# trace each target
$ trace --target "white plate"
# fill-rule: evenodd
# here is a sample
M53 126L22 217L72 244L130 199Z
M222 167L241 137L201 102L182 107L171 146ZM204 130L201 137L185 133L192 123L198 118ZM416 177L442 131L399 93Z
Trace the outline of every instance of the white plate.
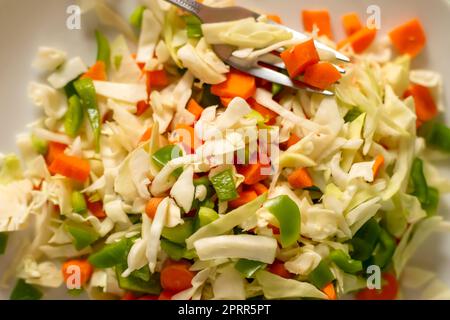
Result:
M0 60L1 64L0 81L0 149L3 153L16 152L15 135L24 131L27 124L35 119L36 114L27 97L26 90L28 81L40 78L30 67L38 47L44 45L57 47L66 51L72 56L80 55L87 63L95 59L95 44L93 38L93 30L98 26L92 15L83 21L81 30L70 30L66 29L67 7L76 1L70 0L0 0ZM346 12L355 11L363 17L368 17L366 11L369 4L379 6L381 13L381 30L380 34L384 34L394 26L402 23L413 17L419 17L426 29L428 40L426 49L414 63L414 68L427 68L439 71L444 74L446 102L450 101L450 61L448 57L450 46L447 33L450 29L450 8L448 0L373 0L368 2L349 0L237 0L238 3L262 12L279 14L288 26L301 30L300 17L300 9L328 8L332 14L334 33L337 39L341 39L343 35L340 18ZM450 286L450 235L434 236L420 249L412 263L433 270ZM0 259L0 278L12 255L15 245L19 241L16 237L9 247L8 254ZM127 17L134 7L135 1L120 0L114 2ZM450 199L446 198L442 206L442 211L446 216L450 205ZM0 291L0 299L9 297L9 290ZM67 298L55 292L48 297ZM443 167L449 177L448 163Z

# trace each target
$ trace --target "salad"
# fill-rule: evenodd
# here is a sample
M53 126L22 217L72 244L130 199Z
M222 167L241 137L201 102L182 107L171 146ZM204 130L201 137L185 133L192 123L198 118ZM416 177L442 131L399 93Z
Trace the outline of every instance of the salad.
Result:
M450 154L450 130L438 117L444 110L441 100L442 77L434 71L411 69L411 62L426 45L426 34L418 18L401 24L386 35L363 23L355 12L341 18L347 38L336 42L330 24L330 16L327 10L302 10L302 21L309 40L300 42L278 25L283 23L276 14L222 23L202 24L198 19L161 0L146 0L127 21L101 1L80 1L84 14L96 14L103 25L118 32L117 38L108 38L100 31L96 31L97 55L88 62L55 48L41 47L33 64L48 81L29 84L28 95L43 114L17 141L22 155L3 155L0 168L0 255L8 249L8 238L21 231L22 240L0 281L5 285L13 283L10 299L41 299L47 288L64 288L70 297L86 293L92 299L142 300L253 299L339 299L353 294L358 299L401 299L400 283L425 290L428 299L450 298L450 290L426 270L407 265L415 250L433 232L450 231L450 224L438 214L439 197L450 190L450 184L433 165L433 160ZM286 66L288 76L311 87L333 91L333 96L293 90L237 71L218 58L212 46L223 43L235 47L234 57L251 66L263 55L284 48L280 56ZM314 38L350 56L352 63L341 64L314 47ZM233 4L228 0L203 0L203 4L220 7ZM346 70L341 75L334 64Z

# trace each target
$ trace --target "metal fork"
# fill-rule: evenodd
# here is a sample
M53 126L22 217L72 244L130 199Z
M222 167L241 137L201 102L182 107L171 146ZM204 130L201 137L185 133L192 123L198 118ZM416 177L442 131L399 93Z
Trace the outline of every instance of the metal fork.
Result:
M241 63L238 59L231 54L237 49L228 45L214 45L213 48L218 57L234 68L257 77L295 89L303 89L314 93L318 93L329 96L333 96L333 92L326 90L321 90L313 88L299 81L294 81L285 74L287 74L285 65L278 55L272 53L264 55L259 58L258 62L263 63L256 66L247 66ZM204 5L194 0L165 0L198 17L204 23L213 23L237 20L252 17L256 19L261 15L245 8L239 7L235 7L215 8ZM344 62L350 62L350 59L341 53L315 40L316 48L327 53L332 55L335 59ZM277 25L293 34L294 39L301 41L308 39L308 36L282 25ZM283 73L264 66L264 64L275 67L285 71ZM345 69L335 66L339 72L345 73Z

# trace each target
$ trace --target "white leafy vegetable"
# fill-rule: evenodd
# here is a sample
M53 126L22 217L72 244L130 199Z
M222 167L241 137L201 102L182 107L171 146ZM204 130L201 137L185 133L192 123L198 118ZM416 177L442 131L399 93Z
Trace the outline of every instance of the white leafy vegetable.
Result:
M6 185L0 184L0 232L7 232L20 230L25 227L30 213L29 205L31 200L31 192L33 187L30 181L26 180L20 180L18 181L12 182Z
M80 57L75 57L65 63L55 72L48 77L48 81L53 87L57 89L61 89L71 81L75 79L80 75L86 72L87 68L86 66Z
M194 167L191 165L186 168L180 176L177 181L173 186L170 193L180 207L183 208L184 212L189 212L192 206L194 198L195 192L195 187L193 183Z
M169 206L169 198L165 198L159 205L156 212L155 217L152 222L150 230L148 237L148 243L146 252L146 256L148 260L149 269L152 273L155 272L157 260L157 256L160 249L160 239L163 227L164 227L164 222L166 219L167 213Z
M115 223L120 223L126 225L131 225L131 223L127 215L123 209L122 201L120 199L116 199L118 200L111 201L104 204L104 209L107 216Z
M321 256L312 250L306 250L294 258L286 262L284 265L288 271L294 274L297 274L305 276L309 274L313 270L317 267L321 260Z
M201 261L202 260L208 260L226 258L248 259L249 260L259 261L270 264L274 262L277 248L277 241L273 238L249 235L224 235L226 236L221 236L205 238L195 241L193 245Z
M161 32L162 31L162 27L160 23L155 16L152 11L147 9L143 12L142 27L141 25L142 30L140 34L138 49L137 54L136 61L145 63L149 61L153 58L155 49Z
M76 250L73 244L69 244L65 245L58 246L44 245L40 247L39 246L39 250L43 252L47 257L51 259L60 258L74 258L79 257L90 254L92 252L92 248L89 246L80 251Z
M54 263L49 261L45 261L40 263L36 262L32 257L25 257L23 263L22 267L18 275L18 276L26 281L26 283L31 284L37 285L50 288L56 288L60 287L63 282L63 277L59 267Z
M41 71L51 72L64 63L67 57L67 53L63 51L54 48L46 47L39 47L37 55L32 65L35 68Z
M234 267L233 265L229 265L221 270L221 272L217 275L213 285L214 300L245 300L246 295L244 285L244 280L238 271Z
M46 115L51 118L60 119L64 116L67 110L67 105L65 96L60 92L46 85L33 82L28 85L28 94L33 103L37 106L43 108Z
M120 83L134 83L139 82L143 80L142 73L136 62L132 57L125 38L121 35L110 43L111 51L111 59L110 78L111 82Z
M98 95L109 98L115 99L121 101L132 103L136 103L143 100L147 100L147 95L146 88L145 84L134 84L116 83L104 81L94 81L95 90Z

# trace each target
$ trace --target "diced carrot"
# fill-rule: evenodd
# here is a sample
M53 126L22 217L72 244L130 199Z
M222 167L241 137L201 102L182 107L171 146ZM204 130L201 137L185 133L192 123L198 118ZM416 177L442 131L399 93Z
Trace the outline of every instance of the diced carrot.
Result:
M297 143L301 140L296 134L291 134L288 141L285 142L281 144L282 149L285 150L289 149L289 148Z
M313 32L315 26L319 29L318 36L326 35L329 39L333 39L333 36L331 28L331 20L329 12L326 10L303 10L302 13L302 18L303 22L304 30L308 32Z
M149 108L150 106L148 102L144 100L142 100L137 103L137 105L136 116L140 116L144 114Z
M145 71L144 70L146 64L142 62L136 62L136 63L141 70L141 71ZM133 60L136 60L137 59L137 55L136 53L132 53L131 56Z
M336 300L337 298L336 292L334 287L333 283L329 283L329 284L322 289L322 290L327 296L329 300Z
M263 184L261 183L257 183L253 185L252 186L253 190L255 191L258 196L259 196L267 192L268 192L268 188Z
M150 140L152 133L152 129L151 127L147 129L143 135L140 140L140 143L144 142L148 142L146 141Z
M106 72L106 66L104 62L102 61L97 61L86 73L81 76L81 79L89 78L93 80L104 81L106 81L107 77Z
M289 74L291 78L295 78L300 75L305 71L307 67L316 64L321 60L316 49L313 38L311 39L282 52L281 57L285 64Z
M248 102L252 109L256 111L262 115L265 119L267 119L266 123L273 122L271 121L278 117L278 114L267 108L258 103L255 99L251 98L246 102Z
M126 300L128 301L133 300L137 300L137 297L131 292L126 292L122 297L120 300Z
M270 223L267 227L272 230L273 234L276 235L280 235L280 229L277 227L271 224Z
M170 83L169 82L166 71L163 68L162 70L148 71L146 72L147 82L146 80L148 94L150 94L151 90L153 87L162 88L168 85Z
M165 198L160 198L154 197L156 198L151 198L147 203L145 211L148 217L153 220L155 217L157 210L157 209L160 204L164 199Z
M290 273L285 267L283 262L278 260L275 261L275 262L268 267L268 271L279 276L284 278L289 279L293 278L293 274Z
M169 291L165 290L161 292L158 298L158 300L172 300L172 298L175 294L176 293Z
M269 14L268 13L267 18L279 24L283 24L281 17L277 15L273 14Z
M373 166L373 173L374 179L376 178L380 170L384 164L385 163L385 159L384 158L381 154L376 157L375 162Z
M48 165L52 165L51 164L55 159L58 155L64 153L65 149L68 147L67 145L55 142L49 142L48 147L48 151L46 157L46 161Z
M408 54L413 57L419 54L423 49L426 43L426 37L425 32L422 25L419 20L415 18L400 26L392 30L389 34L389 36L393 44L396 48L401 54Z
M90 279L93 272L93 267L87 260L83 259L72 259L74 260L69 260L65 262L62 266L62 272L64 280L67 282L70 277L79 275L80 279L79 280L81 286L85 285Z
M199 120L201 116L204 109L193 99L190 99L190 100L187 106L187 110L195 116L195 121Z
M88 210L91 214L99 219L103 219L107 217L103 207L103 202L101 201L92 202L87 199L86 200Z
M228 203L230 208L234 209L246 204L254 200L258 197L257 193L254 191L243 191L239 193L239 198L236 199L231 201Z
M255 78L251 75L245 74L236 70L231 70L227 75L227 79L223 82L219 84L213 85L211 88L211 93L215 95L220 97L231 98L240 97L246 100L254 95L256 88Z
M288 180L289 183L293 188L300 189L312 187L314 185L312 179L309 174L307 170L304 168L300 168L295 171L289 175Z
M230 98L220 97L221 104L225 107L229 107L228 106L230 103L234 98Z
M311 86L321 89L326 89L331 85L337 82L342 76L339 72L331 63L325 62L321 62L311 66L307 68L304 75L303 82Z
M195 133L195 129L191 126L190 126L183 124L178 124L173 132L175 137L176 137L176 140L171 140L172 143L183 143L188 149L189 150L195 150L200 144L200 142Z
M193 285L191 283L195 273L189 270L190 264L184 261L177 262L173 261L169 261L165 263L165 264L161 272L160 277L161 285L163 289L177 293L189 288Z
M423 86L416 84L412 84L409 88L405 94L405 98L411 96L414 98L416 112L418 120L422 123L429 121L436 117L438 114L438 109L435 102L429 89Z
M262 173L263 169L271 166L268 164L264 165L260 163L255 163L257 164L253 164L238 166L237 170L238 170L239 174L243 175L245 178L244 183L247 185L252 185L261 181L267 178L267 176Z
M350 36L357 32L363 28L363 26L356 12L352 12L347 14L346 14L342 17L342 21L345 32L347 36Z
M376 28L370 28L364 27L347 38L342 41L338 43L338 50L348 45L351 45L355 53L361 53L369 47L375 39L377 32Z
M84 182L89 179L90 171L90 166L89 161L84 159L72 156L68 156L62 153L57 155L49 167L49 170L52 175L60 174L61 175L83 183Z

